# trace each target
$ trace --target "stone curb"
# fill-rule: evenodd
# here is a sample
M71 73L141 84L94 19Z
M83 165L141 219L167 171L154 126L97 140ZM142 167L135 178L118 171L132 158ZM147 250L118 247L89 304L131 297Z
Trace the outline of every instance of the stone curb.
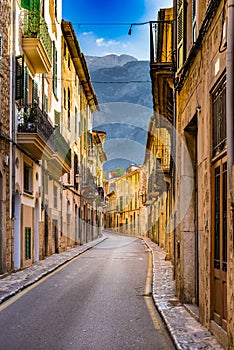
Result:
M10 298L38 281L47 275L51 273L68 262L75 258L107 239L108 237L103 235L102 237L90 242L83 245L72 248L64 252L58 254L54 254L34 264L29 267L24 269L5 276L0 281L0 304L1 304Z
M201 349L220 350L224 349L210 332L195 319L183 304L175 297L175 283L173 279L173 269L171 263L165 260L166 255L160 247L154 243L148 238L142 237L138 237L141 238L152 252L153 262L153 269L152 294L155 305L166 325L173 341L178 350L196 350Z

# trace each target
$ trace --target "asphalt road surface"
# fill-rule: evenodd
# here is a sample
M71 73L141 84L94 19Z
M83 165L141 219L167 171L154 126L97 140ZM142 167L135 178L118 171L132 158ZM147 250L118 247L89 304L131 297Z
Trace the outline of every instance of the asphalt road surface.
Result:
M66 265L1 306L0 311L0 350L35 350L40 349L47 350L68 350L72 349L81 350L123 350L132 349L159 350L175 349L160 318L153 304L149 289L151 272L150 265L149 253L141 240L131 237L126 237L110 234L108 239Z

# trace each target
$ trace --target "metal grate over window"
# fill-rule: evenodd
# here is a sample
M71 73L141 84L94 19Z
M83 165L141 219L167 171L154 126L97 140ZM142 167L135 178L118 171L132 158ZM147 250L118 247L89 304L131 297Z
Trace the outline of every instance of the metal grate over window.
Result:
M217 155L219 153L225 148L226 144L226 79L223 79L223 80L219 86L216 90L212 95L212 111L213 131L213 156Z

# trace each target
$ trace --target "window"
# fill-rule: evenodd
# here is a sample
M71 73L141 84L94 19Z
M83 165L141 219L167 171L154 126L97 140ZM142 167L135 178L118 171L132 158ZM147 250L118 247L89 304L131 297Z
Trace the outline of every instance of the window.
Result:
M63 51L64 55L65 60L66 59L67 51L67 46L65 40L64 43L64 53Z
M24 83L23 91L24 105L26 109L28 108L29 96L29 75L27 67L24 67L24 78L23 78L24 80L23 85Z
M78 111L76 105L75 107L75 136L77 136L78 130Z
M44 176L44 193L47 194L48 194L48 183L49 179L48 181L48 176L46 173Z
M70 71L71 66L71 62L70 55L68 52L68 67Z
M137 208L138 204L138 196L136 191L135 196L135 210Z
M23 94L24 72L24 57L22 56L17 56L16 59L16 83L15 96L15 100L18 100L23 98Z
M32 165L31 167L28 163L24 163L24 192L29 193L27 194L32 194Z
M40 11L40 0L21 0L21 7L28 10L39 11Z
M197 34L196 16L196 0L192 0L192 31L193 43L195 43L196 42Z
M123 211L123 196L120 196L120 211Z
M54 5L55 13L55 17L57 20L57 0L54 0Z
M67 105L68 111L68 119L67 121L68 129L72 128L71 127L71 120L70 116L71 118L70 113L70 96L71 98L70 94L70 90L68 87Z
M48 98L45 94L44 96L43 103L43 113L47 118L48 116Z
M31 227L25 227L25 260L30 260L31 258Z
M185 34L186 25L185 27L186 19L186 9L185 0L178 0L177 9L177 65L179 70L183 64L185 60L186 47L185 36L186 32Z
M38 89L38 85L36 81L34 79L33 84L32 95L32 99L33 103L38 104L39 104L39 98Z
M54 111L54 120L55 126L60 126L60 112L56 111Z
M55 45L55 41L53 41L53 91L56 96L57 94L57 50Z
M58 188L55 184L53 187L54 201L54 208L57 209L58 205Z
M224 78L216 90L212 95L212 109L213 131L213 156L214 156L219 153L223 150L226 144L226 78Z
M64 95L63 93L64 97L64 109L66 109L66 103L67 105L66 98L66 90L64 87Z

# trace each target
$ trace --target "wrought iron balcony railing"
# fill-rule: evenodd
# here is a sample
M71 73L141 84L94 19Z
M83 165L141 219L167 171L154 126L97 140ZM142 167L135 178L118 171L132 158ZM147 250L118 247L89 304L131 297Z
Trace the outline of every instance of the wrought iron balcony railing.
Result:
M45 115L37 104L27 104L29 105L25 105L23 109L19 112L18 117L18 132L35 133L39 134L46 143L49 140L52 135L54 131L54 129L47 116Z
M155 63L172 64L173 60L173 55L172 57L173 51L172 41L173 35L173 21L169 20L163 20L161 21L151 21L150 24L150 62L151 64Z
M21 20L22 36L25 38L38 38L40 39L49 58L51 62L52 60L52 41L49 34L47 25L44 19L40 14L40 12L36 11L26 11L26 10L21 12Z

